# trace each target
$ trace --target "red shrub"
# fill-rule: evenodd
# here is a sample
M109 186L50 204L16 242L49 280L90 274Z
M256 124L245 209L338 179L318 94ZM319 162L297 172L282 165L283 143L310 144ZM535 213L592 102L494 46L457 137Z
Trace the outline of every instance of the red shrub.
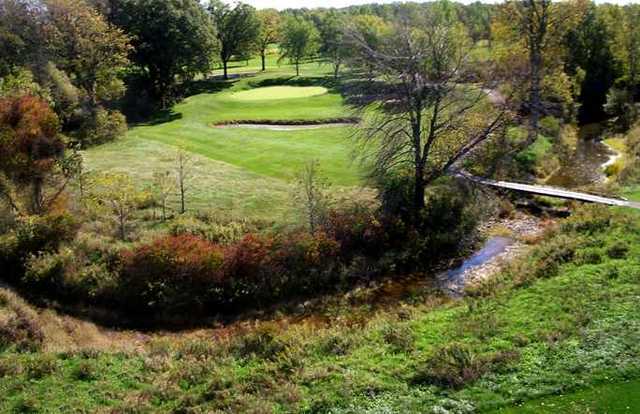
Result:
M194 236L182 235L161 238L148 245L141 246L131 251L122 252L122 267L120 279L122 290L121 294L127 306L140 310L160 310L168 312L182 310L196 310L203 307L222 292L223 276L221 269L223 261L223 253L220 247Z
M325 227L328 234L339 243L343 257L350 257L355 254L361 254L377 256L379 252L384 250L387 242L387 235L386 230L381 222L372 211L358 209L349 211L331 211Z

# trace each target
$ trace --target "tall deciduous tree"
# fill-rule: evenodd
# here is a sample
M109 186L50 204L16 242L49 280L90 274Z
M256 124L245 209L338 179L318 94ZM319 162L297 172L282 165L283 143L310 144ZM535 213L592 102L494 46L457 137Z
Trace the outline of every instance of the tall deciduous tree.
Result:
M580 118L585 121L593 121L605 117L603 107L607 99L607 93L614 83L617 77L621 75L621 64L616 61L612 52L612 47L616 42L612 32L608 29L603 16L594 4L589 4L579 24L567 33L566 37L567 51L565 70L571 74L582 72L579 99L581 103L580 112ZM616 21L616 25L621 23Z
M335 13L329 13L324 16L320 23L320 34L321 44L319 52L323 57L331 62L333 66L334 78L338 78L340 68L348 54L349 50L344 40L344 31L346 26L344 18Z
M375 176L384 176L394 171L410 172L413 189L412 210L416 218L425 205L425 186L455 168L482 144L494 136L507 118L507 111L489 103L482 88L463 85L469 62L470 42L461 26L445 17L435 8L424 15L411 15L411 21L402 19L395 23L390 33L381 37L375 47L358 32L349 35L356 57L353 64L366 63L358 68L363 72L373 71L369 81L359 81L348 87L350 102L370 114L361 134L365 147L364 156L371 159Z
M219 55L223 65L224 75L224 79L228 79L228 63L234 55L245 54L254 46L260 30L260 20L257 18L255 9L250 5L239 3L233 7L220 1L215 0L209 4L208 8L217 29L217 35L220 45L220 51Z
M44 27L46 38L54 60L59 68L72 76L73 82L85 92L92 108L103 100L118 98L124 90L124 86L120 78L122 71L129 63L128 56L130 50L129 39L122 30L108 23L101 14L90 6L83 0L45 0L46 20Z
M256 42L256 46L261 57L262 72L266 70L266 52L269 45L279 40L282 21L280 14L276 9L265 9L257 11L257 16L260 23L259 30Z
M318 45L319 35L317 30L314 25L310 22L301 18L289 17L286 21L283 30L280 46L281 53L280 60L287 59L296 66L296 74L298 77L300 73L299 66L304 60L316 54L318 50Z
M209 15L196 0L113 0L111 15L112 20L127 33L131 36L134 49L132 58L138 69L138 74L151 89L154 96L164 108L169 104L176 91L176 86L179 82L192 79L196 74L206 72L211 68L212 54L217 48L214 27Z
M560 52L566 32L576 25L580 18L579 7L569 7L574 5L562 5L554 3L550 0L509 0L503 6L497 16L497 24L504 28L500 32L504 37L500 40L512 48L523 48L527 55L526 76L517 80L526 84L528 90L527 105L529 113L529 122L527 142L531 143L536 140L539 129L539 122L543 112L542 95L543 81L547 65L562 62L562 53ZM569 3L585 3L581 0L577 0Z
M44 42L40 25L39 8L35 7L27 0L2 0L0 4L0 77L3 77L19 67L46 63L47 55L43 46Z

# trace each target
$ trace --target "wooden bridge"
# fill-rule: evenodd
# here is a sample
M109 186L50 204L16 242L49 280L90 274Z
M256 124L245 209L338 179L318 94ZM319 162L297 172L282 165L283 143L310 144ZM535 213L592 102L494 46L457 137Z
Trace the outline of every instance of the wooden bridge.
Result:
M456 175L476 183L487 186L512 190L526 193L578 201L608 205L613 206L627 207L636 209L640 209L640 203L622 199L605 197L586 193L571 191L559 188L547 186L524 184L504 181L500 181L474 176L465 172L458 172Z

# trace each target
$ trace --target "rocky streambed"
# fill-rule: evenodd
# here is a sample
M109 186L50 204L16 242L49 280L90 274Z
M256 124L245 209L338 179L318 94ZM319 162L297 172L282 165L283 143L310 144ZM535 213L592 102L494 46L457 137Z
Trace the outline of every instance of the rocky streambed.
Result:
M499 272L505 264L522 254L529 247L524 240L534 238L541 234L549 223L537 217L517 212L514 217L505 219L493 220L484 223L481 229L488 236L481 249L465 260L458 266L441 273L437 277L440 287L448 294L454 297L462 296L465 288L488 278Z

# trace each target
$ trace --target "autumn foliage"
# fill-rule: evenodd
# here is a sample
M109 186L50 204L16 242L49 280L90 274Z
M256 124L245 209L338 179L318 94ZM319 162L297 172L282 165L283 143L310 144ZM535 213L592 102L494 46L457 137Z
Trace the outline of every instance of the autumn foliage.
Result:
M322 288L324 283L329 281L331 264L336 262L339 244L322 233L314 235L300 232L282 237L250 234L234 244L222 246L191 235L167 236L132 250L121 252L120 284L122 291L118 298L127 307L142 313L147 311L170 313L227 311L267 303L295 292L299 294Z
M42 189L45 178L54 168L57 160L64 154L65 144L58 132L59 128L58 118L47 102L37 97L28 95L24 96L0 99L0 172L12 181L23 187L29 187L31 194L31 209L39 213L42 201Z

